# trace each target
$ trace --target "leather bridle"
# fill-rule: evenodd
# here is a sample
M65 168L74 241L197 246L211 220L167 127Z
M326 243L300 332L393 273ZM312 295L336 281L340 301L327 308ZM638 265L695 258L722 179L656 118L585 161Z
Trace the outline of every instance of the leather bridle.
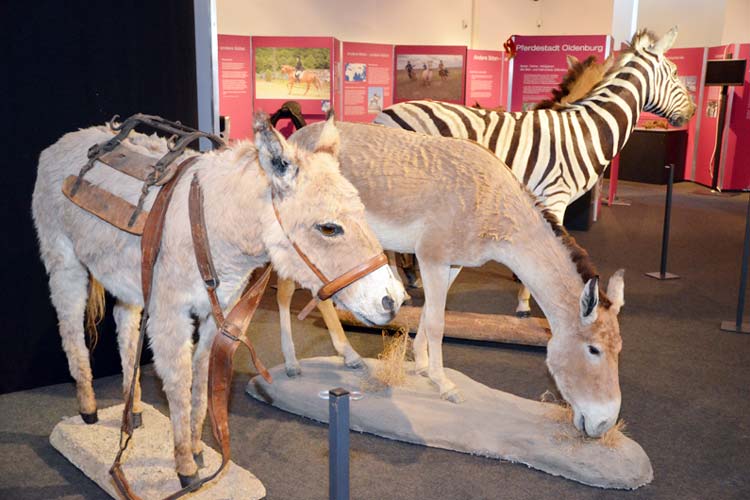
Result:
M276 202L276 197L272 193L272 203L276 219L280 226L285 236L300 257L314 274L320 279L323 284L316 296L311 299L298 315L298 319L303 320L319 303L328 299L341 290L356 281L382 267L388 263L386 255L382 252L372 257L360 264L345 272L332 280L329 280L325 275L309 258L289 235L284 226Z

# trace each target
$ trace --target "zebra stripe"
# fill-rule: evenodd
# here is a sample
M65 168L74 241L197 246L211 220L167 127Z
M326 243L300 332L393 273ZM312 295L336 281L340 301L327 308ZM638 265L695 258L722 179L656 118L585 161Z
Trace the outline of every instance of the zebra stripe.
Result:
M593 187L602 172L627 141L643 109L676 121L691 116L694 106L685 88L676 76L674 65L663 56L640 49L634 42L633 49L622 54L617 66L586 98L559 109L545 109L525 112L503 113L433 101L413 101L396 104L386 109L375 119L375 123L436 135L459 137L475 141L490 149L511 168L517 178L532 190L561 221L568 204Z

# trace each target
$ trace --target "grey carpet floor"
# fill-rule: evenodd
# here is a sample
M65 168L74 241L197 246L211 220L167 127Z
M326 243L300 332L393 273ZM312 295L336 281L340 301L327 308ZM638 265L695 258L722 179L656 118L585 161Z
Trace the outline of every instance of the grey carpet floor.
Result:
M588 232L575 234L581 244L590 251L604 279L621 266L626 268L626 304L620 321L624 345L619 365L623 400L621 416L627 423L627 433L642 445L651 458L656 476L652 484L633 492L599 490L510 463L407 444L356 433L351 435L351 490L353 499L610 499L750 499L750 337L718 331L719 321L734 318L746 204L746 196L700 196L702 188L686 183L675 187L669 270L682 276L680 280L660 282L644 277L643 272L658 270L664 187L622 183L619 194L633 205L603 207L600 221ZM230 418L234 460L257 475L267 487L269 499L321 499L327 497L327 427L259 403L244 394L244 385L252 372L244 355L237 359ZM48 444L48 435L61 416L77 414L74 388L70 383L0 396L0 498L48 499L107 498L102 492ZM535 399L554 385L545 368L543 349L465 341L447 340L444 348L445 364L491 387ZM507 269L492 263L479 269L466 269L458 278L448 300L448 309L482 312L512 312L516 288ZM266 365L281 363L274 295L268 291L252 329L252 337ZM293 321L298 356L302 357L334 354L322 321L312 316L304 322ZM363 356L375 357L383 346L379 335L350 330L350 342ZM144 399L166 412L166 402L152 367L145 368L143 380ZM96 379L95 387L101 408L119 401L120 377ZM309 294L296 292L294 308L300 308ZM203 436L211 443L208 427ZM413 293L416 304L421 293Z

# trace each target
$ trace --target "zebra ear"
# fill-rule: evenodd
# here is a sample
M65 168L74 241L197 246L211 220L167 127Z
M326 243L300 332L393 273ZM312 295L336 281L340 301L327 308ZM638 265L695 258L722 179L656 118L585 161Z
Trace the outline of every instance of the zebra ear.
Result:
M598 277L593 277L586 283L580 298L580 314L581 320L584 325L590 325L596 320L598 315L597 308L599 301Z
M667 52L673 45L677 37L678 31L677 26L675 26L671 29L657 41L653 45L651 50L658 54L663 54Z
M315 153L326 153L338 158L340 146L340 135L335 123L334 111L330 110L326 121L314 150Z

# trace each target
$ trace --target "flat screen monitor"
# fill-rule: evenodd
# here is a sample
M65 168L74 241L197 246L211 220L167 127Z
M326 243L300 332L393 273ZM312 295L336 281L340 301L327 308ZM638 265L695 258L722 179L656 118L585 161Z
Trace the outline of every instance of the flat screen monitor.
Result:
M705 80L705 84L709 86L721 86L725 85L730 86L743 85L745 75L746 63L746 59L730 59L726 60L708 60Z

